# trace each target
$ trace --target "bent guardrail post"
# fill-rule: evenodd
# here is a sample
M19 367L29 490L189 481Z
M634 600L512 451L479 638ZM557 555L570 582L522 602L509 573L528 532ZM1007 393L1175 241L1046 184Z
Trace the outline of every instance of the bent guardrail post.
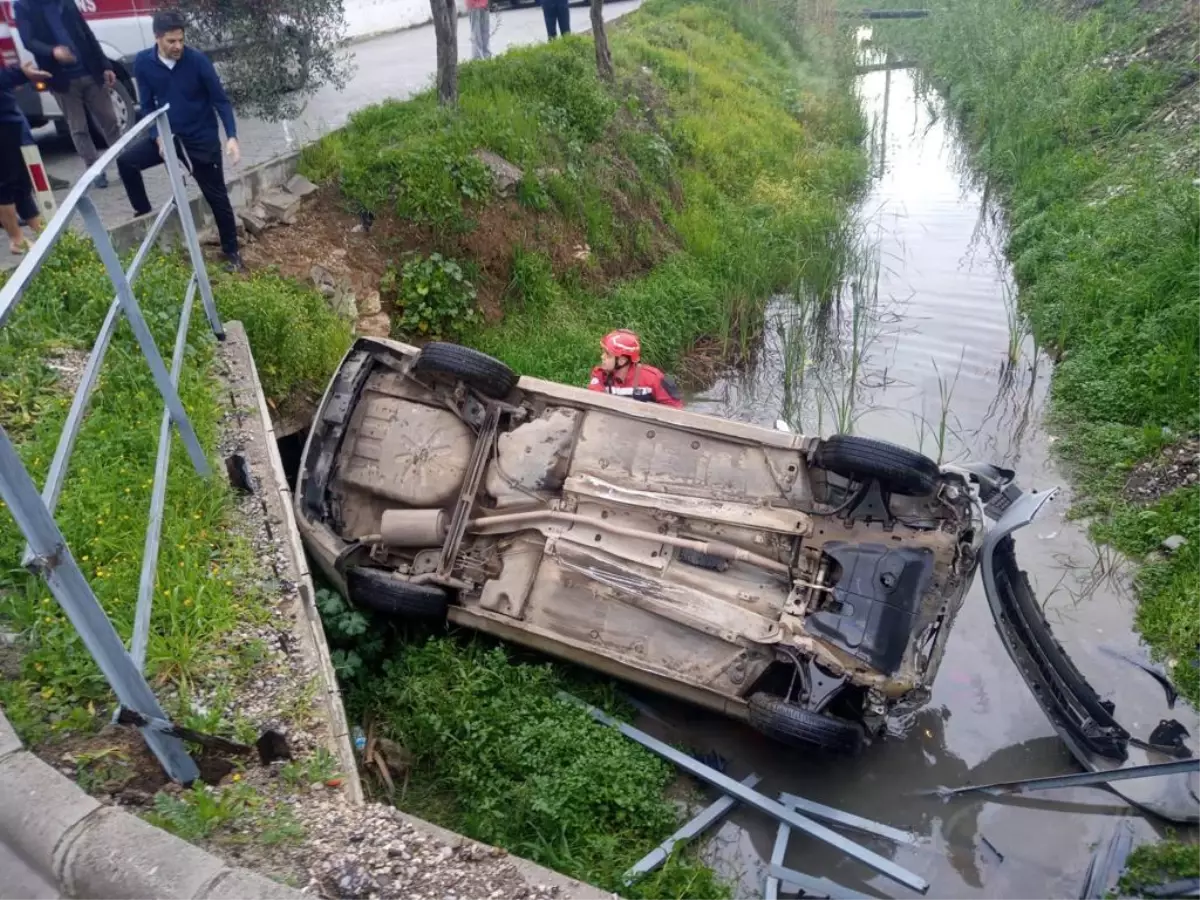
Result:
M600 710L565 692L558 692L559 698L583 708L598 721L616 729L626 736L696 777L796 830L801 831L827 843L878 872L919 893L925 894L930 886L928 882L916 874L809 818L711 768L665 743L625 723L617 721Z
M769 861L769 866L779 866L784 862L791 831L790 827L785 823L780 822ZM781 884L780 879L769 873L765 881L763 900L777 900ZM785 795L781 793L779 797L780 802L790 806Z
M832 900L873 900L869 897L853 891L837 883L824 878L813 876L776 864L771 864L768 869L770 877L778 883L785 883L798 887L805 898L824 898Z
M916 834L880 823L785 792L780 794L780 802L812 817L830 824L838 825L864 833L885 838L894 842L912 845L917 845L920 841Z
M7 505L34 552L33 568L41 574L122 704L154 718L167 718L148 684L127 653L123 644L80 570L52 516L44 504L5 430L0 426L0 496ZM185 784L199 778L199 770L180 740L149 728L142 728L143 736L172 779Z
M159 125L159 133L163 149L162 154L169 178L175 205L180 211L180 222L191 262L198 284L205 312L216 339L224 341L225 336L223 326L218 314L193 218L190 214L190 206L186 188L184 184L169 122L166 116L162 116Z
M946 798L974 792L1034 791L1066 787L1101 785L1117 781L1164 776L1192 771L1200 772L1200 758L1105 770L1034 778L955 788L940 788L927 792Z
M723 795L703 810L630 868L623 876L623 883L628 886L636 879L653 871L665 862L678 844L694 839L716 823L736 805L737 799L727 795ZM761 779L757 774L751 774L742 779L741 783L752 789Z

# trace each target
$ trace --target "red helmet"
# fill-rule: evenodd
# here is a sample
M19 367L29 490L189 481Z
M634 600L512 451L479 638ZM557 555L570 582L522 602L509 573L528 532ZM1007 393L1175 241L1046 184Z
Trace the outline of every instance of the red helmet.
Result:
M625 356L630 358L631 362L637 363L640 359L640 342L638 336L632 331L621 329L609 333L601 341L602 348L616 357Z

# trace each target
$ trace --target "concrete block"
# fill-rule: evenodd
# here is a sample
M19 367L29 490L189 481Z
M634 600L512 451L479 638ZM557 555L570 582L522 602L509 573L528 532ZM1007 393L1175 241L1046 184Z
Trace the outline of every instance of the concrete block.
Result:
M271 218L280 221L285 221L290 218L294 218L298 211L301 201L299 197L280 190L272 190L259 198L259 202Z
M288 180L285 186L286 191L299 197L306 197L317 191L317 186L304 176L296 173L292 178Z
M200 894L227 867L221 860L138 818L116 808L105 808L94 815L61 855L59 882L68 896L96 898L159 898L163 900L188 900Z
M100 809L100 804L69 780L29 752L16 752L0 760L0 843L6 844L24 858L38 871L48 876L54 874L55 850L68 832L86 818Z
M238 869L228 871L220 876L200 894L196 895L196 900L297 900L304 896L298 891L259 875Z
M0 760L10 754L22 749L23 745L20 739L11 725L3 714L3 710L0 710Z

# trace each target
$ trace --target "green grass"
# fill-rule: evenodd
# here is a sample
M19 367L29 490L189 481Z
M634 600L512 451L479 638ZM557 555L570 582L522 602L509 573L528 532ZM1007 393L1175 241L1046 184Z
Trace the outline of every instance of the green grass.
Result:
M227 668L214 643L235 626L264 617L268 608L258 590L260 564L243 541L229 532L233 498L214 450L223 399L213 373L214 343L198 302L192 320L180 393L191 420L214 465L214 479L196 475L178 439L174 437L147 659L147 675L158 685L174 684L184 706L192 684ZM162 405L147 366L126 323L119 324L75 448L56 518L81 568L124 641L131 635ZM56 352L89 350L112 298L112 289L89 243L67 236L28 288L10 322L0 333L0 423L11 436L39 488L44 481L71 399L46 363ZM43 582L18 568L23 539L6 510L0 518L0 625L22 636L22 678L0 683L0 701L22 736L34 744L62 730L87 730L100 723L111 695L100 672ZM268 276L245 280L223 279L214 284L223 317L245 321L269 395L277 399L324 384L348 340L348 332L315 296ZM175 257L151 255L135 289L161 353L169 360L188 271Z
M1006 201L1011 229L1008 253L1035 337L1058 361L1052 385L1053 417L1064 438L1057 447L1073 466L1083 500L1077 512L1093 516L1095 535L1138 560L1172 533L1190 537L1184 551L1140 570L1137 625L1157 656L1175 663L1174 676L1191 703L1200 702L1200 676L1191 664L1200 641L1197 527L1200 486L1187 487L1149 507L1132 505L1120 496L1130 466L1160 450L1170 435L1195 434L1200 427L1200 215L1191 173L1173 164L1195 136L1163 128L1152 116L1193 63L1187 47L1163 59L1147 53L1129 65L1104 64L1102 60L1138 51L1157 28L1178 21L1194 39L1194 26L1179 18L1179 2L1156 5L1152 12L1132 0L1101 4L1086 12L1080 4L1031 4L1014 0L956 0L920 23L876 25L876 37L919 59L942 88L978 165Z
M599 337L615 326L636 329L649 358L662 367L675 368L698 337L707 336L744 349L759 329L764 305L771 293L812 275L822 260L807 248L825 246L842 227L849 202L864 180L863 123L850 91L848 74L832 54L816 58L785 38L794 33L784 5L763 4L759 13L722 0L685 4L669 0L653 0L613 28L612 45L620 83L614 93L597 80L590 41L578 36L462 67L459 113L440 111L432 94L361 110L342 129L304 152L303 167L313 179L336 179L348 206L445 230L471 230L480 192L474 149L489 149L524 169L520 195L527 206L550 211L584 230L591 250L601 261L644 258L653 221L617 211L638 204L664 218L679 251L644 277L625 280L598 294L578 272L555 273L545 257L517 243L502 322L460 327L458 338L503 359L520 372L572 383L584 381L595 361ZM683 196L678 207L670 201L673 190Z
M662 795L676 774L672 767L612 729L602 728L584 711L556 698L558 690L585 691L598 702L612 699L604 683L570 680L559 667L514 661L505 650L478 638L463 645L447 637L400 647L373 679L358 682L348 698L354 716L374 715L382 732L414 754L417 768L406 808L479 840L491 843L597 886L621 891L623 897L728 897L729 889L715 880L711 871L686 856L677 856L657 875L626 890L619 880L625 870L678 827L678 812Z
M1161 843L1138 846L1129 856L1118 885L1122 897L1145 897L1144 889L1177 880L1200 876L1200 848L1195 843L1169 839Z

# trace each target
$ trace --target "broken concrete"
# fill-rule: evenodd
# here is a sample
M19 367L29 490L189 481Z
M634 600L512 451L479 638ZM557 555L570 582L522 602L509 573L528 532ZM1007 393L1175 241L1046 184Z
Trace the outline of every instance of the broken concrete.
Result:
M494 188L500 193L505 194L510 193L523 178L523 171L518 167L492 152L485 150L476 150L473 155L487 167L491 174Z

